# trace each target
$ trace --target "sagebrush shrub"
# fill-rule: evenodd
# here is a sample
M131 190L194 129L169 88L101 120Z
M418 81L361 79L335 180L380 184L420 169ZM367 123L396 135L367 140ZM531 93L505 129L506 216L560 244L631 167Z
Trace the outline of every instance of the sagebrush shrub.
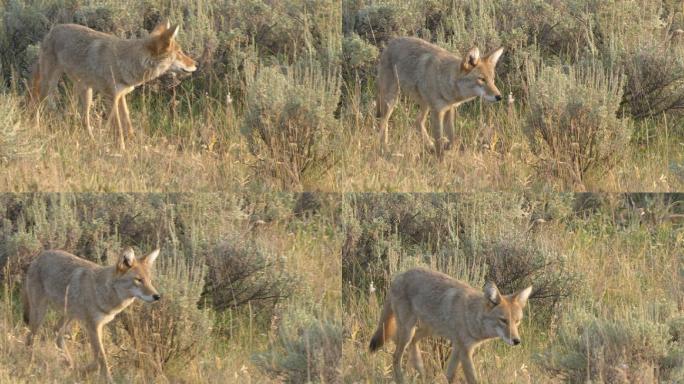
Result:
M660 115L665 112L675 112L684 108L684 48L680 47L670 48L661 44L661 46L644 46L637 51L624 54L621 61L627 79L624 91L624 110L636 118L641 118Z
M376 61L379 55L377 47L360 38L357 34L353 33L343 39L342 45L343 69L344 77L348 80L354 73L362 78L375 75Z
M380 46L392 38L405 34L413 34L419 29L422 21L419 15L411 11L407 4L400 2L381 2L360 8L357 12L354 21L354 31L361 37L375 45Z
M622 82L618 76L595 69L580 71L565 67L542 67L537 75L530 75L529 96L529 108L527 112L526 132L529 138L532 148L542 167L570 185L583 185L588 175L600 177L609 171L626 156L630 135L628 120L617 116L622 96Z
M326 170L331 164L334 149L331 145L332 136L337 133L339 126L333 115L339 98L339 79L337 74L325 72L314 67L302 71L294 70L283 73L281 68L275 67L260 68L257 73L248 83L247 108L242 131L248 138L250 151L259 159L265 170L285 186L301 185L309 174Z
M288 297L294 285L294 279L284 270L284 258L273 254L255 241L250 239L240 239L236 237L219 243L205 259L209 269L203 294L203 297L212 308L219 312L248 305L264 315L272 310L280 300Z
M128 344L132 347L124 352L129 355L127 360L135 362L145 369L158 374L167 373L173 370L181 370L189 363L198 358L211 342L213 317L209 309L199 309L198 304L203 290L206 268L200 261L188 262L185 256L175 250L171 251L164 249L157 265L153 282L162 295L162 299L152 304L136 302L126 311L120 314L121 319L118 323L124 330L115 334L121 339L116 344Z
M267 372L287 383L339 383L340 366L342 353L343 329L341 322L333 320L321 319L309 313L299 310L287 313L279 327L274 341L269 347L269 351L258 354L254 357L257 364Z

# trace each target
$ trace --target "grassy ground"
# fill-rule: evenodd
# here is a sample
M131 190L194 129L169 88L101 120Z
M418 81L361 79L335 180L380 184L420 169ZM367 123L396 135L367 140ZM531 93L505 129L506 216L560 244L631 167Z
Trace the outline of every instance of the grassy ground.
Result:
M148 252L155 245L162 247L153 282L165 299L158 305L133 304L106 327L105 348L116 382L274 382L334 382L339 374L338 360L341 352L340 259L336 256L341 241L333 219L337 208L326 196L314 200L320 205L300 205L298 196L273 194L262 200L248 196L216 194L148 195L116 194L94 195L81 194L73 195L42 194L15 195L0 195L3 239L1 257L3 289L0 295L0 381L5 382L99 382L97 375L83 377L66 365L54 342L56 316L50 315L42 329L42 340L36 344L34 360L24 342L28 330L21 319L21 306L18 293L27 263L43 247L64 249L102 263L112 262L124 244L138 247L138 253ZM78 368L92 360L87 337L79 326L74 326L66 344Z
M498 340L485 343L474 359L481 382L505 383L605 382L616 383L678 382L684 378L682 346L679 334L684 316L684 298L682 291L684 261L678 251L683 235L680 217L671 214L681 211L680 200L651 195L568 195L524 196L510 193L471 195L359 195L349 198L346 223L347 240L343 249L343 301L346 335L342 358L343 382L389 382L392 376L391 358L394 347L391 342L374 355L368 352L368 343L377 325L391 275L416 265L434 268L481 288L487 278L496 281L503 292L511 292L532 283L535 289L521 325L522 346L513 348ZM408 382L444 382L444 369L449 353L447 340L428 339L421 344L428 376L422 381L403 359Z

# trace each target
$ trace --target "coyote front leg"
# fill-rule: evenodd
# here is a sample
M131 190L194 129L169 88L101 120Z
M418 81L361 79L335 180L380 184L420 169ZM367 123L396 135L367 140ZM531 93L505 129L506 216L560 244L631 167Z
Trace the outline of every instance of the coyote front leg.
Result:
M89 87L82 82L76 82L74 86L74 90L79 96L82 106L81 116L82 120L82 124L86 127L91 140L95 141L90 119L90 109L92 105L93 89Z
M130 138L135 135L133 129L127 105L126 98L127 93L121 95L119 102L119 113L122 118L123 122L126 127L127 132Z
M432 112L431 126L433 138L437 156L441 158L445 145L443 137L443 127L445 115L447 110L443 105L438 108L433 108L431 114Z
M57 333L58 333L56 341L57 346L62 350L65 356L65 359L69 367L73 367L73 361L68 351L64 342L64 335L70 324L72 319L68 318L65 314L60 321L57 326Z
M104 349L102 343L102 336L103 324L98 324L93 327L89 327L88 331L94 356L94 361L85 368L86 371L90 371L94 369L98 369L107 382L112 382L112 379L107 362Z
M450 357L448 361L447 371L446 369L447 379L448 383L455 383L456 373L460 364L460 360L459 353L461 348L456 343L452 342L452 349Z
M118 130L120 142L120 146L121 150L125 150L125 146L123 130L122 124L119 112L119 107L118 105L121 97L121 93L116 93L113 97L112 107L111 108L107 124L112 127L115 121Z
M460 350L460 359L463 365L464 370L466 378L466 382L469 384L477 384L476 375L474 365L472 359L473 351L472 347L467 347Z

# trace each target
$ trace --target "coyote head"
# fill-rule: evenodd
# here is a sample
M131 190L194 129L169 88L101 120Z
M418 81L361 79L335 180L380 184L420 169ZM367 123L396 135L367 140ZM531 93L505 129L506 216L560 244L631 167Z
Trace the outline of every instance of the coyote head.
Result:
M483 321L485 329L491 337L499 337L509 345L517 345L521 342L518 330L518 326L523 317L522 310L525 306L532 290L531 286L511 295L501 295L495 284L490 282L485 285L484 292L485 298L490 302L489 311L485 313Z
M465 75L459 82L459 86L461 93L468 97L481 97L490 102L500 101L502 98L501 94L494 82L495 76L495 68L498 60L503 52L503 47L494 50L484 57L480 57L479 49L474 46L467 54L461 65L461 70Z
M112 283L118 295L122 298L138 298L148 302L158 301L161 298L158 292L152 284L151 273L151 268L160 251L156 249L146 256L137 260L131 248L127 248L121 255L116 266L116 275Z
M168 21L156 26L150 34L149 40L146 47L154 57L167 59L171 62L169 69L175 72L182 72L189 73L193 72L197 69L196 62L188 56L183 53L181 48L175 39L178 33L179 27L178 25L171 26Z

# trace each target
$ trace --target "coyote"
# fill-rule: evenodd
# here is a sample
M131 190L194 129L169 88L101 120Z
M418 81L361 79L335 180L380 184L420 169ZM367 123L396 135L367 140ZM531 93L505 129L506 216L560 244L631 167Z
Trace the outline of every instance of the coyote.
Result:
M421 338L432 335L449 338L452 343L452 350L447 369L447 380L454 382L458 365L462 364L468 384L477 383L472 357L475 348L484 341L498 337L510 345L517 345L521 342L518 332L518 326L523 316L523 309L532 290L531 286L511 295L501 295L494 283L487 283L483 293L464 283L438 272L422 268L415 268L397 275L392 282L383 308L379 325L370 342L369 348L372 353L380 348L390 338L394 339L396 347L393 357L393 370L396 383L402 383L401 358L408 345L409 359L420 375L424 378L424 366L417 343Z
M387 148L388 138L388 121L397 101L401 89L420 105L420 109L414 125L431 149L441 156L443 147L447 149L453 145L454 136L453 129L455 107L476 97L481 97L490 102L500 101L502 97L494 82L496 64L503 52L503 48L495 49L485 57L481 57L478 48L474 47L468 52L463 60L443 49L418 38L402 37L391 40L381 54L378 65L377 96L376 106L382 145ZM429 111L432 111L431 125L432 139L428 134L425 127L425 121ZM446 131L446 139L442 138L443 126Z
M101 266L61 250L48 250L41 252L29 266L23 289L23 317L30 329L27 339L27 345L32 345L33 339L42 323L49 304L62 315L58 326L57 345L64 352L67 362L71 367L72 361L64 343L64 335L71 321L77 319L88 333L95 360L83 370L91 371L99 368L100 372L108 381L112 380L107 363L102 342L102 334L103 326L113 320L116 315L132 303L136 297L150 303L159 300L161 296L151 283L151 268L159 253L159 248L153 251L142 259L136 259L133 250L128 248L120 256L116 265L107 267Z
M48 33L42 43L37 68L33 74L32 97L37 103L47 97L56 86L64 72L73 81L75 93L80 95L83 104L82 117L83 124L87 127L90 137L94 140L89 114L94 89L111 98L112 102L107 123L112 126L115 121L118 128L121 150L125 149L123 125L127 128L129 135L134 135L125 97L137 86L154 79L170 70L177 72L194 72L197 68L194 60L184 54L175 40L178 30L178 25L172 26L167 22L159 24L146 38L126 40L79 25L71 24L56 25Z

